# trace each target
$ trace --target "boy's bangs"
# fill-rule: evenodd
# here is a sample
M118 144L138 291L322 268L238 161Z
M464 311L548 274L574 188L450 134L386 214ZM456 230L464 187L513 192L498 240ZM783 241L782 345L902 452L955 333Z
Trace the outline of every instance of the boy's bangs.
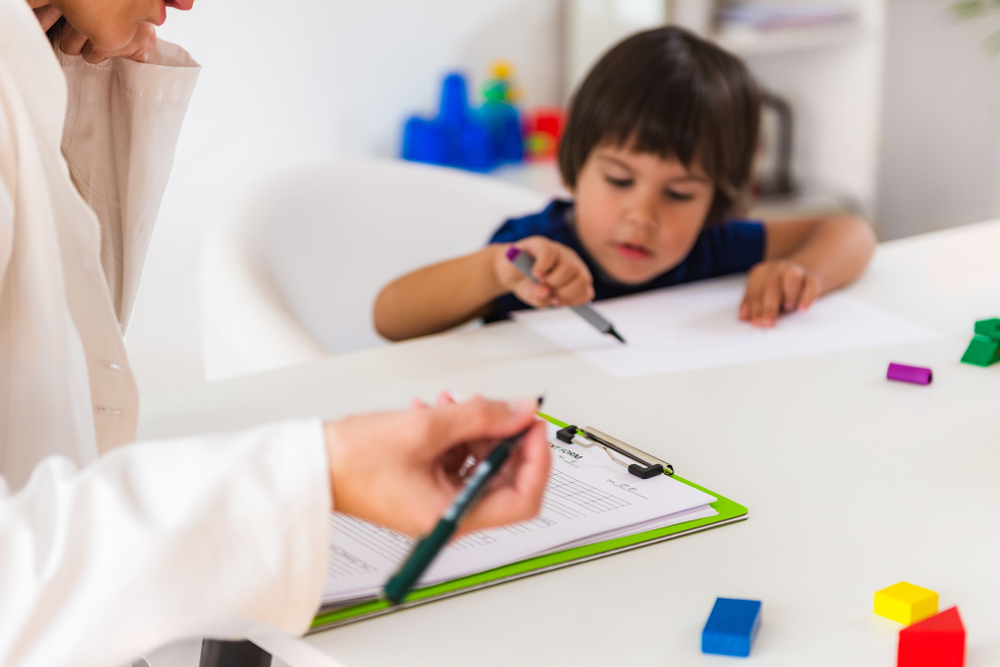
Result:
M726 180L717 168L716 149L718 130L713 128L711 107L698 98L669 90L674 86L651 86L632 99L622 98L619 109L609 110L617 122L614 127L608 127L606 135L597 144L608 143L640 153L654 154L663 159L675 158L690 170L696 162L710 179L717 183Z

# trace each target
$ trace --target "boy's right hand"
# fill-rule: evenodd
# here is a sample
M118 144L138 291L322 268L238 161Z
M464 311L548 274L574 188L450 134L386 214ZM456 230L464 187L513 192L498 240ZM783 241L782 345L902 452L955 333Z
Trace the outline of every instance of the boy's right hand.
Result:
M574 306L586 303L594 299L593 279L587 266L575 251L564 245L542 236L532 236L510 244L495 244L494 273L500 285L522 301L534 307L563 306ZM506 257L506 251L512 245L536 258L532 273L538 283L534 283L520 272Z

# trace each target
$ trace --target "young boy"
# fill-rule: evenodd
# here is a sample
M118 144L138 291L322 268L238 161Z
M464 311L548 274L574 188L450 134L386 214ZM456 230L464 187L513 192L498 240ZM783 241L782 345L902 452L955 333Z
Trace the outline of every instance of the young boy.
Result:
M394 341L439 332L478 317L495 322L522 308L579 304L749 270L746 292L737 316L758 326L773 327L780 313L809 308L816 298L851 281L861 273L873 253L875 238L866 222L842 216L774 222L743 220L734 217L749 183L759 124L759 91L742 61L683 29L667 27L639 33L618 44L597 63L574 96L559 151L559 168L573 202L556 200L538 214L507 221L481 251L420 269L396 280L381 290L374 307L374 323L380 334ZM533 273L539 285L522 275L505 257L511 244L535 257Z

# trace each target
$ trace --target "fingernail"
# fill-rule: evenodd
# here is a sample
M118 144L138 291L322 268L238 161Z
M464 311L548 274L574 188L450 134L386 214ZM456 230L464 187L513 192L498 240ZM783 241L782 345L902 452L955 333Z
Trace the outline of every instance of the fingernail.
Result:
M520 399L522 400L508 402L509 409L514 413L517 414L535 413L537 409L538 403L537 399L531 398L533 399Z

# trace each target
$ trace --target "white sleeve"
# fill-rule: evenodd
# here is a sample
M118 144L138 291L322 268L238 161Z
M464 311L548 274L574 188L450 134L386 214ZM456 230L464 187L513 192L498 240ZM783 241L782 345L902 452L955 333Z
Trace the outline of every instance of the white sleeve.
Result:
M297 421L267 426L239 434L136 444L116 450L79 472L61 458L48 458L36 468L26 488L10 496L0 477L0 664L6 667L101 666L122 664L148 650L182 638L200 636L239 637L260 623L296 635L305 631L318 608L326 569L330 497L323 429L320 421Z
M102 263L123 333L130 318L151 236L172 166L181 126L200 71L200 66L182 48L159 39L158 46L160 65L143 64L122 58L113 58L96 65L89 64L80 57L57 53L67 80L68 100L63 140L63 150L82 195L98 216L102 231Z

